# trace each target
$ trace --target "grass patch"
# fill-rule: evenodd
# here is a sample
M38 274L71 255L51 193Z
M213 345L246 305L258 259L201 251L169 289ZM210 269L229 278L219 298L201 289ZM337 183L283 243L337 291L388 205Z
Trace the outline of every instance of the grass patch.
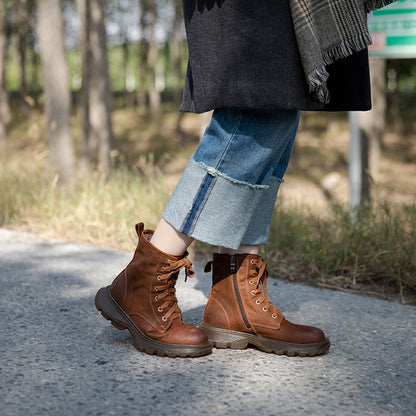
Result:
M325 287L375 295L389 299L409 303L415 303L416 297L416 205L390 207L386 204L381 204L374 207L363 207L358 214L355 222L351 221L351 214L338 205L333 206L333 214L323 218L308 210L285 209L277 211L271 228L270 243L263 251L264 256L268 259L271 273L285 279L294 280Z
M163 209L168 200L170 192L156 168L148 162L139 163L140 173L125 169L117 169L107 182L103 182L99 177L93 174L77 181L70 191L62 192L56 185L56 179L48 177L46 168L35 173L22 165L18 174L3 169L0 173L1 196L0 201L0 226L38 233L44 236L66 240L92 243L123 250L132 250L137 240L134 230L134 224L139 221L144 221L147 227L156 227Z

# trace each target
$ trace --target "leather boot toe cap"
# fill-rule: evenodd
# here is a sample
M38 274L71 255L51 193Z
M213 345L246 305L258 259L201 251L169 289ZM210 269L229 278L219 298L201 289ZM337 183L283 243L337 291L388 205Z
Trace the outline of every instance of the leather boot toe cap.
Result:
M319 343L325 340L325 335L323 331L318 328L310 326L299 325L291 323L290 321L284 320L281 325L279 332L279 339L283 341L294 343L304 344L315 343Z
M187 342L187 344L195 345L208 343L209 342L206 334L203 330L199 328L193 327L190 325L188 326L193 328L189 331L187 337L186 336Z
M172 327L169 331L169 337L163 341L174 344L193 345L197 345L204 344L209 342L205 332L201 329L185 323L181 325L174 329Z

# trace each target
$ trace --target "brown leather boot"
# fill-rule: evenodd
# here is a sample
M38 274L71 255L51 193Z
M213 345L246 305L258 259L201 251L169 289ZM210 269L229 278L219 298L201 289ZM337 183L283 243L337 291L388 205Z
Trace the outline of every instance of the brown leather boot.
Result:
M330 343L321 330L313 327L297 325L287 321L280 311L271 302L267 293L266 280L268 276L266 264L262 257L250 254L243 254L231 255L214 253L213 261L207 264L205 271L209 272L213 264L213 285L204 314L202 326L213 346L220 348L245 349L248 344L253 345L263 351L278 354L285 354L289 356L314 356L322 353L329 348Z
M114 281L110 286L100 289L97 293L95 299L95 305L104 317L120 330L128 329L139 349L149 354L173 357L193 357L205 355L211 352L212 348L203 330L183 323L175 292L175 285L180 269L185 268L186 276L192 277L194 274L191 263L186 257L187 253L182 256L174 256L163 253L155 247L149 241L153 231L143 230L144 224L140 223L135 226L139 240L133 259Z

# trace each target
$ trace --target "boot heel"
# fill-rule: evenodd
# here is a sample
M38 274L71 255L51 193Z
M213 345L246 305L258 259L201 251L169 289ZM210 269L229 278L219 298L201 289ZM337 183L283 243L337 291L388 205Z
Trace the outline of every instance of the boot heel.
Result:
M236 331L228 330L220 328L212 327L202 323L199 327L205 332L207 336L210 343L215 347L219 349L224 349L228 348L233 349L246 349L248 345L248 341L246 335L242 333Z
M101 315L107 320L115 327L120 330L125 330L126 328L125 326L119 323L112 321L112 319L104 313L101 311L100 310Z
M121 321L123 318L117 310L114 305L112 301L109 297L107 288L101 288L97 293L95 299L95 306L96 308L106 320L110 321L113 326L120 330L126 329L126 327Z
M111 321L111 324L116 328L120 330L125 330L126 328L125 326L120 324L113 321Z

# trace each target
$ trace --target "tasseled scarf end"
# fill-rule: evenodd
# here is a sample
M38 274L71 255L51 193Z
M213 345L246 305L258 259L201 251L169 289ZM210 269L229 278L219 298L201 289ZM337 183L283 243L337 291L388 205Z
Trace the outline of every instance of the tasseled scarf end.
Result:
M307 74L307 82L309 86L309 93L313 95L316 100L321 103L329 103L330 96L327 87L327 82L329 74L326 70L325 65L322 64L317 67Z
M318 102L326 104L330 102L330 95L327 86L327 82L329 74L324 66L330 64L337 60L350 56L352 53L357 52L365 48L372 43L371 35L367 32L355 38L346 40L323 52L323 60L326 65L319 65L307 74L307 82L309 86L309 91Z

